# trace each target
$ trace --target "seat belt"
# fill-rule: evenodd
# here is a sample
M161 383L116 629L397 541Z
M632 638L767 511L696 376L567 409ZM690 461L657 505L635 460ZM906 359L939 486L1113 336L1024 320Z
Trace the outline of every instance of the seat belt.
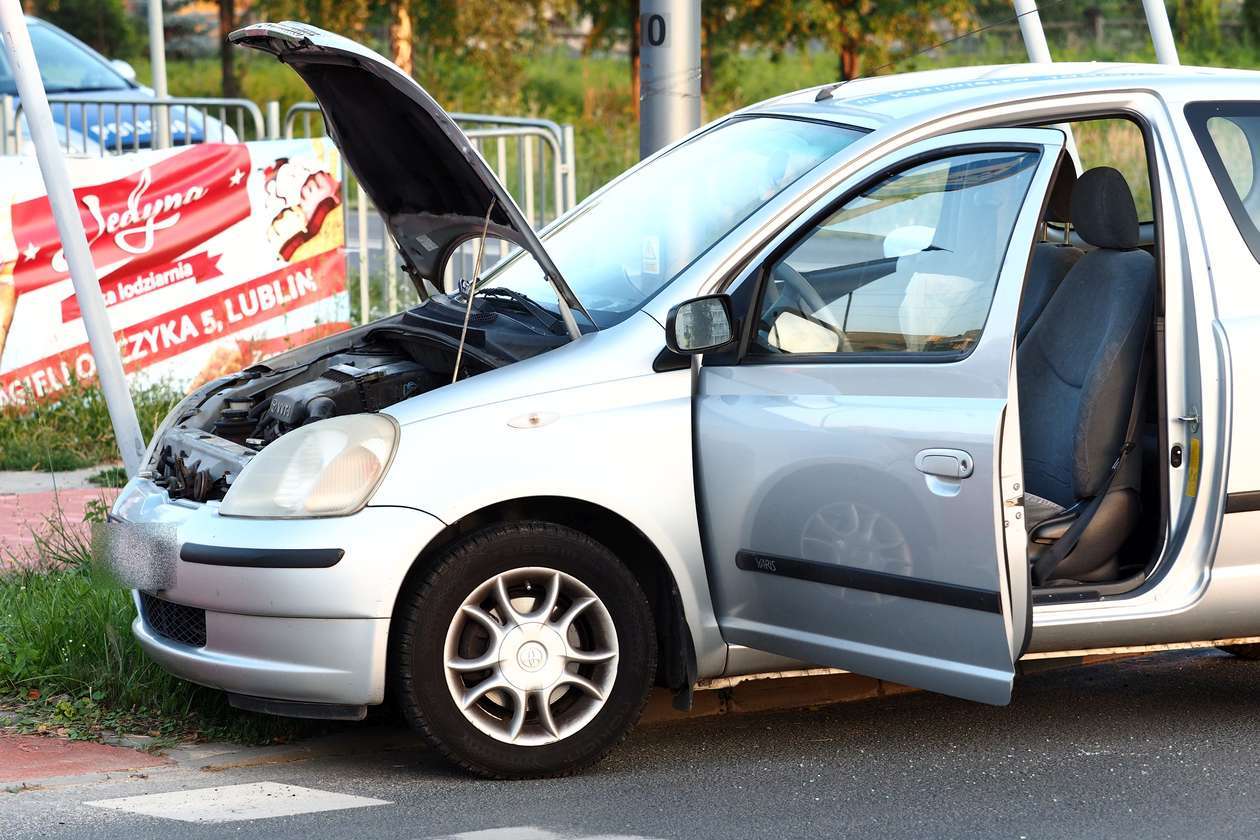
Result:
M1149 371L1149 358L1151 354L1148 347L1140 361L1133 403L1123 445L1100 489L1065 533L1037 558L1033 565L1032 574L1034 584L1041 585L1048 581L1062 561L1073 551L1093 518L1096 514L1128 455L1136 447L1134 443Z

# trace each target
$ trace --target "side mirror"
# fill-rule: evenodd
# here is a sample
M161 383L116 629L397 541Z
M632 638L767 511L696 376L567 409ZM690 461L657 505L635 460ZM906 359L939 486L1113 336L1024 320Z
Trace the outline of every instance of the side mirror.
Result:
M685 355L693 355L715 350L730 344L735 338L734 322L729 296L719 294L697 298L678 304L669 311L666 326L666 344L672 352Z
M129 62L119 59L113 59L108 62L114 70L127 81L134 82L137 80L137 74L135 69Z

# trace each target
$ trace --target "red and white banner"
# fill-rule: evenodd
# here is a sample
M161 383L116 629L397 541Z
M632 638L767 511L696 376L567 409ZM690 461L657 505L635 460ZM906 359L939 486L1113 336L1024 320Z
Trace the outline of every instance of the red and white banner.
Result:
M71 177L110 319L128 374L184 389L350 325L344 263L344 215L341 203L341 162L334 146L321 138L236 145L212 144L99 159L70 159ZM0 406L51 397L73 379L90 379L96 372L36 161L25 157L0 157Z

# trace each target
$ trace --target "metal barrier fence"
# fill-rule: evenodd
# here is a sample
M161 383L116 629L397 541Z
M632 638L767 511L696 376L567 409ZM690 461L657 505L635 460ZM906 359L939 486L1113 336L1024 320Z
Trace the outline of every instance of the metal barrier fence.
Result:
M161 99L140 100L70 94L66 95L49 95L48 99L66 152L73 155L99 156L172 146L176 147L203 142L244 142L267 139L268 135L261 110L254 102L244 99L170 97ZM21 104L6 95L0 111L0 131L4 141L3 154L20 154L29 139Z
M49 97L68 154L94 157L154 148L177 147L202 142L246 142L256 140L324 136L324 124L319 106L312 102L294 104L282 116L279 102L269 102L263 107L248 99L170 97L135 102L106 96L54 95ZM542 119L482 114L455 113L451 114L536 229L544 227L576 205L576 159L573 127ZM399 283L399 262L393 241L353 173L347 170L342 191L346 222L347 276L355 278L354 317L362 324L418 299L410 282ZM8 95L0 97L0 154L21 154L29 140L20 103ZM474 271L477 243L471 242L459 248L447 267L443 284L449 289ZM483 271L510 253L513 247L500 240L488 248L483 260Z
M549 120L456 112L451 115L469 137L473 145L519 205L528 222L536 228L545 227L576 204L576 166L573 128ZM352 174L348 172L343 187L347 217L347 269L356 278L358 311L361 320L395 311L414 294L409 283L398 284L398 261L393 242L378 215L369 213L370 201ZM298 103L288 109L280 124L284 137L323 136L325 127L317 103ZM478 243L469 241L459 248L448 263L442 280L449 291L462 279L471 277L475 268ZM514 246L499 240L488 247L481 264L484 271L512 252ZM350 220L351 207L354 211L353 225Z

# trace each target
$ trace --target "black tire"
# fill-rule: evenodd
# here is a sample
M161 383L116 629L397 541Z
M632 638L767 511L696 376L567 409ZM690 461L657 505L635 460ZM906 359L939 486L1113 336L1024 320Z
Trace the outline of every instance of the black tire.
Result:
M426 574L418 575L400 596L391 653L391 676L398 704L411 726L454 763L473 773L492 778L533 778L571 775L601 759L627 736L639 719L656 673L656 641L652 611L635 577L607 547L572 529L544 522L520 522L491 527L467 537L445 551ZM462 603L479 585L500 573L538 565L571 575L593 591L610 613L617 635L618 655L615 679L600 711L578 731L548 745L521 746L498 741L479 730L457 706L447 685L444 658L445 637Z
M1249 644L1225 645L1218 646L1220 650L1227 652L1239 658L1250 660L1260 660L1260 643L1251 643Z

